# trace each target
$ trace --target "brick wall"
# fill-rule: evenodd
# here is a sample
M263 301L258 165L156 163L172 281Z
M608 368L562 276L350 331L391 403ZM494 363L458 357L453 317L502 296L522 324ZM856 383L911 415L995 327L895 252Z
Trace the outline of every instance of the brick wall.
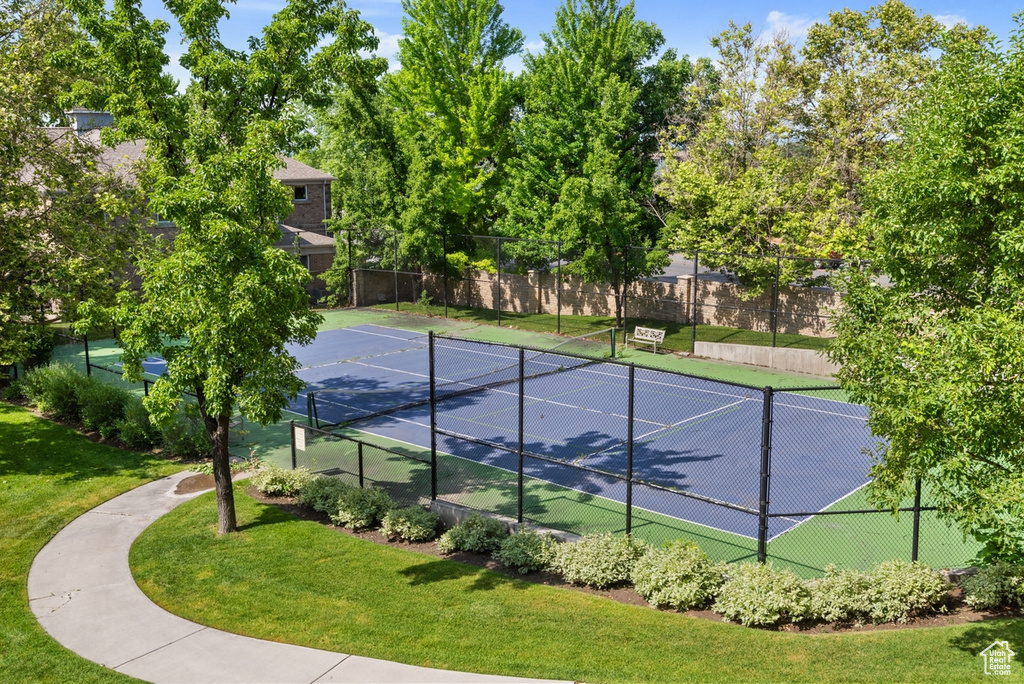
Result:
M293 202L293 212L282 222L287 225L325 235L325 227L322 220L330 217L330 184L324 185L321 181L306 183L307 200ZM290 188L301 183L296 182L289 184Z
M742 285L700 278L697 293L697 323L766 332L770 332L773 293L769 290L754 298ZM641 280L630 285L627 301L627 316L690 324L693 298L692 276L680 276L673 282ZM827 288L805 288L781 287L779 295L778 332L829 337L829 317L840 305L840 295ZM557 274L531 272L526 275L501 274L501 306L503 311L556 314L558 310ZM563 277L561 296L561 313L594 316L614 316L615 300L610 285L589 283L573 277ZM498 298L498 275L480 271L468 271L463 279L451 279L448 285L448 304L495 310ZM395 301L395 276L391 271L356 270L355 274L354 305L365 306ZM440 275L398 273L398 291L400 301L410 302L418 299L424 287L435 303L444 302L443 279Z

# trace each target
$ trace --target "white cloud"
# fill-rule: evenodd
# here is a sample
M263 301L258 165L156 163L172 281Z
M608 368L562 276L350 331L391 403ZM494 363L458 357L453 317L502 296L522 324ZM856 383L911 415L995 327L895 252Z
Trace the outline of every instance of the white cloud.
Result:
M389 71L396 71L400 66L397 59L399 49L398 42L404 36L401 34L391 34L377 29L373 29L378 39L378 46L377 50L371 53L366 51L361 51L359 55L366 57L372 54L379 57L387 58L389 63Z
M544 42L540 40L534 41L526 42L523 47L524 50L535 54L541 51L545 46Z
M934 15L934 19L947 28L951 28L957 24L962 24L970 26L970 22L965 17L954 14L946 14L944 15Z
M767 16L766 21L767 27L763 34L765 40L778 33L783 33L796 43L802 41L811 26L819 21L802 16L788 15L779 11L771 11Z

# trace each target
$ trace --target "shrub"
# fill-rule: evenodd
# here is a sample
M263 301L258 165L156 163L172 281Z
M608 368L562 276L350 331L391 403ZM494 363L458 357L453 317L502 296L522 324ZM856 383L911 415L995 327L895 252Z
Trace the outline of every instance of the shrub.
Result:
M897 560L882 563L876 566L869 575L871 584L868 594L871 619L876 622L907 622L910 617L933 610L943 602L947 594L948 587L941 574L920 563L910 563Z
M120 440L127 446L134 449L147 450L161 443L161 437L159 429L151 421L149 413L139 398L132 396L125 405L122 418L114 424Z
M494 552L509 534L502 523L495 519L471 513L463 522L444 533L438 541L438 549L443 553L452 553L458 551L463 551L489 554Z
M1024 606L1024 566L997 563L992 565L981 567L976 575L964 577L961 581L965 602L977 609L982 610L1005 607L1010 607L1014 605Z
M810 615L810 590L791 570L775 570L771 563L762 564L746 562L736 566L730 566L730 576L722 586L712 609L730 620L738 621L745 626L762 625L774 625L786 619L797 623Z
M179 408L170 421L160 426L161 440L165 447L172 455L183 458L209 458L212 453L212 445L209 435L196 407L190 404L186 404Z
M492 553L495 559L523 574L549 568L554 558L555 547L558 543L549 535L542 535L530 530L521 529L502 540L499 547Z
M292 496L298 493L304 486L309 484L314 478L313 474L306 468L286 469L269 462L260 465L250 478L250 483L262 493L269 496Z
M395 503L386 492L372 487L363 488L351 487L342 493L338 499L335 510L329 513L331 520L336 524L349 527L356 530L377 526L388 512L396 507Z
M828 565L826 569L825 577L810 584L811 594L811 613L815 618L830 622L838 622L861 621L870 615L871 607L869 597L872 580L869 575L853 570L839 570L833 565Z
M126 388L91 379L79 386L79 399L81 403L81 418L83 426L86 430L97 430L105 437L113 436L117 433L116 424L124 418L127 405L133 397Z
M648 547L643 543L627 535L608 534L587 535L577 542L561 544L556 547L554 565L558 572L570 583L602 588L628 581L635 562L645 553Z
M81 387L88 382L87 376L79 372L70 364L59 363L32 369L26 373L23 385L25 394L29 401L41 411L59 419L76 422L81 420L82 405L79 396Z
M436 530L440 520L438 515L419 506L409 506L411 507L391 509L383 517L381 523L381 530L390 540L395 538L409 541L427 541L433 539L436 535Z
M6 401L15 401L26 397L24 389L24 385L22 380L13 380L4 390L3 396Z
M724 581L722 564L714 564L695 543L676 541L659 548L649 548L645 554L637 560L632 570L631 577L638 593L654 607L669 607L680 611L704 607L716 596Z
M321 475L315 477L302 487L301 487L297 496L297 500L300 505L306 506L322 513L332 513L337 510L338 502L343 494L358 487L350 485L335 477Z

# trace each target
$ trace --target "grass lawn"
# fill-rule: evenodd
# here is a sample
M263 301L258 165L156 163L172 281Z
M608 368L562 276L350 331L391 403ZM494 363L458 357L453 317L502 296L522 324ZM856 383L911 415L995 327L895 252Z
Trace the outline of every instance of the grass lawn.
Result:
M697 325L697 341L766 346L772 346L772 334L718 326ZM628 317L627 322L629 331L636 325L666 330L663 348L672 351L692 351L692 329L689 325L654 319ZM551 314L538 314L501 311L501 326L529 331L553 333L559 329L558 316ZM561 318L561 334L566 335L579 335L617 326L614 317L587 316L563 314ZM448 320L494 325L498 324L498 312L494 310L459 306L448 306ZM820 350L827 349L831 339L793 334L781 333L776 336L775 345L781 347ZM397 311L418 315L444 319L444 305L401 302ZM395 304L380 304L372 308L377 310L396 312Z
M995 640L1009 640L1012 647L1024 643L1024 622L1008 620L929 629L894 630L812 636L756 630L613 602L604 598L519 581L486 570L348 537L245 497L243 482L236 493L241 532L224 538L216 535L216 505L211 494L186 503L151 526L132 547L131 566L139 584L154 601L179 615L218 628L262 638L439 668L594 682L966 682L986 680L978 653ZM1021 681L1021 670L1016 669L1009 681Z
M161 459L96 444L69 429L35 417L23 409L0 403L0 682L121 682L134 680L81 658L60 646L39 625L29 607L26 582L31 562L39 550L62 528L76 517L104 501L153 479L167 475L181 468Z

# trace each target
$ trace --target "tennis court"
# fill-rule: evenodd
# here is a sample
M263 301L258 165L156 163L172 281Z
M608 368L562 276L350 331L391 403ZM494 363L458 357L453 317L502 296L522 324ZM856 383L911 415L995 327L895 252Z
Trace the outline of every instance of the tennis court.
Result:
M763 392L754 388L637 367L634 380L632 469L635 507L750 538L756 537L762 453ZM620 363L566 356L563 349L524 352L523 451L533 457L523 465L526 476L620 503L625 501L630 420L629 367ZM350 424L358 430L419 447L430 448L430 358L426 335L371 325L324 332L313 346L292 350L305 368L298 373L314 394L319 423ZM864 449L871 444L866 408L809 394L784 393L773 399L772 511L819 512L866 485L870 458ZM438 450L510 472L518 472L519 421L518 348L454 338L438 338L435 348L436 416ZM773 518L767 538L776 539L809 517ZM308 400L301 396L292 409L304 414ZM604 343L591 343L599 351Z

